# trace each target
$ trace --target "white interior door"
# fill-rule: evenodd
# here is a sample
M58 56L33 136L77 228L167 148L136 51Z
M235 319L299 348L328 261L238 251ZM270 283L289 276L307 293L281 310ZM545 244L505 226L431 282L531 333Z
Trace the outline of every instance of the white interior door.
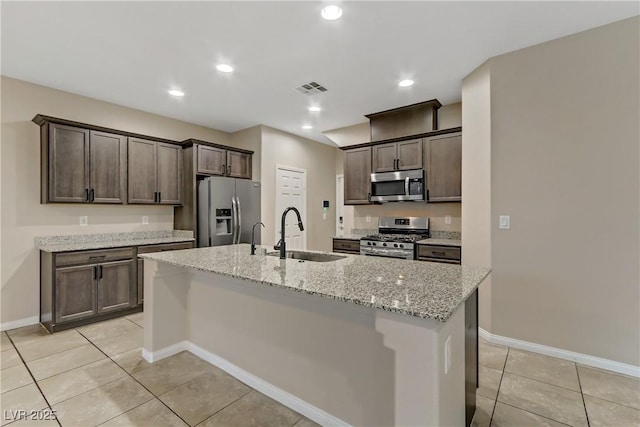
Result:
M306 170L280 165L276 165L276 199L275 230L277 230L276 242L279 240L281 231L281 220L282 214L287 207L294 207L299 210L304 226L307 227L306 218ZM286 238L287 249L306 249L306 231L299 230L297 217L294 212L289 212L286 218L285 236Z
M336 176L336 236L344 236L345 219L344 214L344 175L340 174Z

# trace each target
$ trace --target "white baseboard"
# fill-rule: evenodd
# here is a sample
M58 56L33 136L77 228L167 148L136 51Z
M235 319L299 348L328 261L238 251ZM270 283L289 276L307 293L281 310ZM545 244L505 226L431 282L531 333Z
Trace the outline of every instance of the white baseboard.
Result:
M6 322L0 324L0 331L5 331L31 325L38 324L40 320L39 316L33 316L27 318Z
M313 405L273 385L235 365L227 360L196 345L188 341L181 342L154 352L150 352L144 349L142 351L142 357L150 363L163 359L184 350L186 350L206 361L214 365L258 391L319 424L325 426L349 426L349 424Z
M156 362L163 359L186 350L188 350L188 341L182 341L154 352L150 352L144 348L142 350L142 356L147 362L151 363Z
M579 363L583 365L590 366L638 378L640 378L640 366L636 366L575 352L507 337L489 333L489 332L479 327L479 336L491 343L497 344L550 356Z

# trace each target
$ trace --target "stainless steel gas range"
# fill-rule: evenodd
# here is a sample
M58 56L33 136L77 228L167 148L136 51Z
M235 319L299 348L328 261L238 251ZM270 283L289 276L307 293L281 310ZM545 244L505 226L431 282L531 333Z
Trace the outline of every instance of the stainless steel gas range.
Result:
M389 217L381 217L379 220L378 234L371 235L361 238L360 243L360 255L408 259L412 260L416 258L416 242L423 239L429 238L429 219L425 217L401 217L397 218Z

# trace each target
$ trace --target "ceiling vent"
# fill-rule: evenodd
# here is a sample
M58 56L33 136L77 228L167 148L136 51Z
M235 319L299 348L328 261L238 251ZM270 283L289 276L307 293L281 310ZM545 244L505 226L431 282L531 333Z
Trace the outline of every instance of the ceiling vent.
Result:
M306 95L310 96L328 91L325 87L314 81L307 83L303 84L300 86L295 88L295 90Z

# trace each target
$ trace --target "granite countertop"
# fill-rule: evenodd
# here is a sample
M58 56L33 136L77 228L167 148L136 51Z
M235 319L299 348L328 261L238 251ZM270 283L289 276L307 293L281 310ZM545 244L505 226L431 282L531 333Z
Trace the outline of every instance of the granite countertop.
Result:
M423 240L417 241L417 244L442 245L443 246L452 246L461 247L461 240L449 239L428 238Z
M55 236L35 237L35 245L39 250L52 253L82 250L111 248L173 243L190 242L195 240L192 231L178 230L167 230L163 231L153 231L109 233Z
M491 271L486 268L394 259L390 259L340 254L345 258L332 262L300 262L294 259L281 260L276 256L250 256L250 244L235 245L146 254L142 257L177 266L234 277L263 285L278 287L421 318L446 322L455 310L478 286Z

